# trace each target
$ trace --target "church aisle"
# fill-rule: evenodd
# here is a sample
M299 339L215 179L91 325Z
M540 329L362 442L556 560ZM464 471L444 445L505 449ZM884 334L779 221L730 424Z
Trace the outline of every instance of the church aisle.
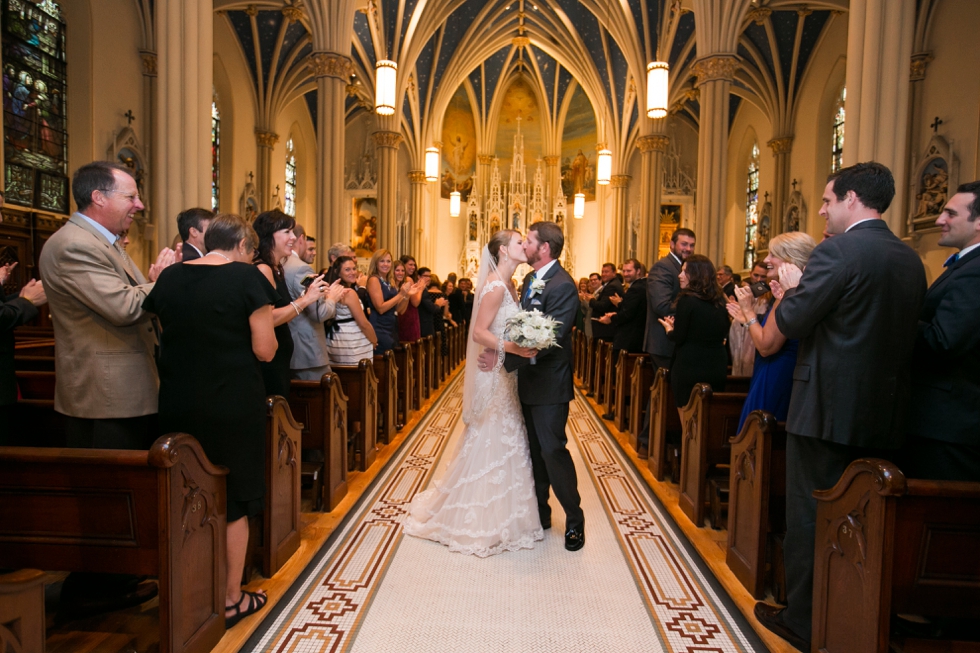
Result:
M486 559L450 553L440 544L402 536L400 524L411 498L442 473L464 429L460 416L463 383L458 379L421 423L401 453L379 477L343 526L296 586L293 596L272 614L242 650L308 653L327 651L379 652L384 651L765 651L738 611L726 606L698 558L691 555L667 516L580 396L570 407L569 446L576 464L587 523L587 545L582 552L570 553L563 549L561 510L555 505L555 524L535 549L503 554Z

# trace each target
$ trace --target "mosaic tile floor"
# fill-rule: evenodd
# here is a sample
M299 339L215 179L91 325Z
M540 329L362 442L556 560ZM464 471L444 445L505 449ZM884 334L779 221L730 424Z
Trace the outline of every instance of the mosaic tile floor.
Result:
M506 553L485 559L451 553L439 544L402 536L400 524L411 498L441 472L449 460L439 460L444 452L452 452L463 430L460 414L462 384L458 379L431 411L318 557L298 582L293 596L271 615L243 650L306 653L345 651L369 653L420 651L671 651L765 651L749 627L706 578L710 575L689 551L665 514L594 414L580 397L570 405L569 448L575 460L586 519L586 547L576 554L564 551L562 513L554 499L554 526L533 550Z

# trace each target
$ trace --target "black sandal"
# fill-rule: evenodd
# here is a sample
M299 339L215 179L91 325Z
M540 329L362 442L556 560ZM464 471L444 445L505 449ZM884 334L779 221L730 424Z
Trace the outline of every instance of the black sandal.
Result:
M226 630L231 628L244 618L257 612L264 607L268 599L267 595L242 590L242 595L238 602L231 606L226 606L225 610L233 609L236 613L230 617L226 616ZM241 605L247 596L249 600L248 608L243 611Z

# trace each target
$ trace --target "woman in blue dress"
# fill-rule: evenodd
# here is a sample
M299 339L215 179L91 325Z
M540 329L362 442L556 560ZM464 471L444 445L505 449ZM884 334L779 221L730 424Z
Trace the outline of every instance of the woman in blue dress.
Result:
M393 348L399 341L397 314L405 310L408 304L413 285L410 281L405 281L401 288L395 286L393 274L392 256L389 250L380 249L374 253L369 264L367 289L371 302L369 318L377 337L377 344L374 355L382 355Z
M740 432L749 414L755 410L763 410L774 415L778 421L783 422L787 419L793 382L793 372L796 364L798 340L787 340L779 331L774 321L770 325L769 320L785 291L797 285L811 253L816 244L813 238L802 232L792 232L778 235L770 241L768 255L765 259L770 286L776 301L761 318L755 314L753 296L750 288L735 288L737 303L728 303L729 314L747 328L757 351L748 395L745 402L738 428Z

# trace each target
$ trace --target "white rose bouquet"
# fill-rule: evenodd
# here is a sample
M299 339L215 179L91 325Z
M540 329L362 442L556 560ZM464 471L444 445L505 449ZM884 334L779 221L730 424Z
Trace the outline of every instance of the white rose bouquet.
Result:
M544 314L537 310L531 310L518 313L506 320L503 337L521 347L542 350L555 346L559 346L557 342L557 332L562 323L549 316ZM529 363L536 364L536 360L532 357Z

